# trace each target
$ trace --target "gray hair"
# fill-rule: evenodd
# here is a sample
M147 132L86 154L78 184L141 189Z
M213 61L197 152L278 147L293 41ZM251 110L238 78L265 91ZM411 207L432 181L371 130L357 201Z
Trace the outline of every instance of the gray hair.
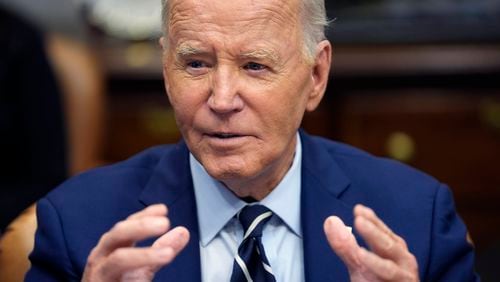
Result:
M325 33L325 29L329 24L326 14L325 4L324 0L301 0L302 4L301 14L301 18L303 26L303 31L304 51L306 59L313 60L315 56L317 43L318 43L326 38ZM163 32L165 36L168 35L169 8L167 2L169 0L161 0L162 4L162 14Z

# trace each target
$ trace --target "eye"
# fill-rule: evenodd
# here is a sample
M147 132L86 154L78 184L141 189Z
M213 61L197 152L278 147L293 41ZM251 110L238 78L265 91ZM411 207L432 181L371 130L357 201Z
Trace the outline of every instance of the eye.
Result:
M206 74L211 66L204 61L202 60L187 60L185 63L185 71L191 75L196 76Z
M266 66L258 63L253 62L249 62L242 68L253 71L258 71L266 69Z
M187 63L187 66L194 69L197 69L202 68L207 66L203 63L203 62L195 60L196 61L191 61Z

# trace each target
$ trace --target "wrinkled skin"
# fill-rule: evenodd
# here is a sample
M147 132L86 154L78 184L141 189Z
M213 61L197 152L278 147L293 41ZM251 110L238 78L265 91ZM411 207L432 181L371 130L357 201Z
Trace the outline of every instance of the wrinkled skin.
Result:
M330 63L331 46L327 40L318 44L316 61L312 63L306 62L303 51L301 22L298 17L298 4L294 1L277 0L271 1L176 1L172 2L168 38L164 38L162 42L165 47L164 62L164 77L168 96L173 107L178 125L191 152L211 176L221 181L239 197L250 196L261 200L277 185L291 165L297 140L296 133L306 110L314 110L321 100L325 89Z

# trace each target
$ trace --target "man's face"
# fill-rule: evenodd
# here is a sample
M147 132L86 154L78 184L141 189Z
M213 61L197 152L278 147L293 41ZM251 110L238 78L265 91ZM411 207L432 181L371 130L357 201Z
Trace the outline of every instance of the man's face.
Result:
M306 61L303 54L302 27L299 17L298 4L293 0L171 0L170 7L169 35L162 42L167 45L164 56L164 75L167 92L175 113L178 125L191 152L212 177L224 182L228 186L269 178L266 182L272 182L279 170L287 171L293 157L296 141L296 134L305 110L313 110L319 102L325 88L319 89L314 64Z

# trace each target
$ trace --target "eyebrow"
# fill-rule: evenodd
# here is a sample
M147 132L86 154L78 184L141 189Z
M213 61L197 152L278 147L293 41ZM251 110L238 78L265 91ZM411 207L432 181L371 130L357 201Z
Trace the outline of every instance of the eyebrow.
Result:
M242 53L239 57L245 59L252 59L269 60L274 63L280 62L279 61L280 57L277 53L271 50L263 49L256 49L258 50L254 50L247 52Z
M178 46L176 48L176 53L177 57L181 57L190 55L202 53L203 52L199 49L194 47L188 43L184 43L186 42L182 43Z
M277 64L280 60L280 56L275 52L271 50L265 49L257 49L253 50L241 53L241 54L237 56L241 59L252 60L252 59L257 60L268 60L275 64ZM176 47L176 57L180 58L192 55L201 54L206 52L198 48L194 47L190 44L186 42L183 42Z

